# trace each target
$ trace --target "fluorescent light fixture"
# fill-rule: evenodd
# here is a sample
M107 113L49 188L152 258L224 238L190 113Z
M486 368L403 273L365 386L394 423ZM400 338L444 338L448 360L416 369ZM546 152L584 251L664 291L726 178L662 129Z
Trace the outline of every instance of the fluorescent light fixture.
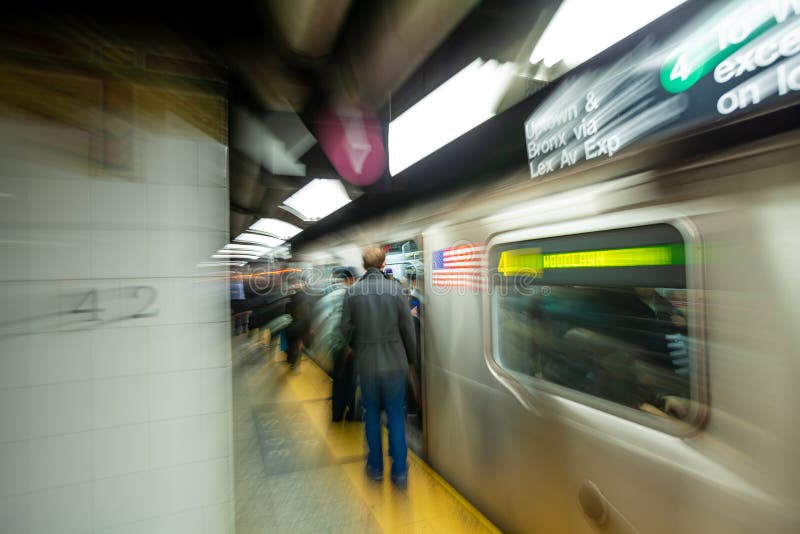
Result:
M273 248L257 245L232 244L228 244L221 250L226 251L244 251L258 253L263 254L271 252Z
M285 240L293 237L302 231L302 229L285 221L273 218L262 218L249 227L250 230L266 234Z
M601 2L597 0L564 0L537 43L530 58L530 63L535 64L543 62L546 67L551 67L561 61L569 68L573 68L606 49L672 9L686 1L684 0L606 0Z
M283 205L279 207L294 214L304 221L317 221L334 212L351 201L344 187L340 181L335 179L314 179L285 200Z
M216 253L217 256L245 256L255 258L259 258L266 255L259 252L249 252L245 250L218 250Z
M495 60L484 61L478 58L395 119L390 122L388 136L389 170L393 176L497 114L496 110L516 72L516 66L512 63L500 63Z
M217 251L214 256L227 257L245 257L260 258L264 256L263 254L243 251Z
M283 243L284 240L269 236L247 232L245 232L236 236L235 241L245 243L250 243L262 245L268 247L275 247Z
M200 268L201 267L214 267L229 266L242 267L248 264L246 262L228 261L209 261L205 262L198 263L196 267Z

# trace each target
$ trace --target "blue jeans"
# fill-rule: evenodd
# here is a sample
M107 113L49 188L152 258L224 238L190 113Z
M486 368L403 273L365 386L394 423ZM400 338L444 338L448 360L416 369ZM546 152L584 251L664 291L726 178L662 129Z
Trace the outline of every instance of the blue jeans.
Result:
M404 402L406 385L406 373L401 371L361 375L361 389L362 403L366 411L365 420L365 431L369 452L367 460L367 465L374 469L383 471L383 460L380 421L382 405L387 414L389 437L389 453L393 460L391 470L392 476L405 476L407 472L407 450L405 428Z

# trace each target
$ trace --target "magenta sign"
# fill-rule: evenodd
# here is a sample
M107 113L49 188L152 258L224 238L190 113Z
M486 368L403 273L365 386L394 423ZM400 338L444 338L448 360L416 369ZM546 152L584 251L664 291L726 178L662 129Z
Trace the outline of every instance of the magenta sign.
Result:
M385 173L386 157L381 126L376 117L370 112L351 105L339 105L325 112L319 119L317 136L321 147L336 170L342 178L353 184L361 186L369 185L377 181Z

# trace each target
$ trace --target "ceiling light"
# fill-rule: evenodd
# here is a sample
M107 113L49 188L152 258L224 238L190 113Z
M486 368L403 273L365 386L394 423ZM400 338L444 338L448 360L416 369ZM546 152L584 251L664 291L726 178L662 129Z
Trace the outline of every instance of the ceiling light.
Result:
M285 200L280 207L294 214L305 221L317 221L334 212L351 201L344 187L340 181L335 179L313 179L312 181Z
M232 261L209 261L205 262L198 263L196 267L210 267L231 266L242 267L248 264L246 262Z
M516 72L516 66L512 63L500 63L495 60L484 61L478 58L395 119L390 122L388 135L389 169L393 176L497 114L496 110Z
M275 237L286 240L291 238L302 231L302 229L285 221L273 218L261 218L249 227L249 229L258 232L268 234Z
M686 0L608 0L601 2L594 0L564 0L536 45L530 58L532 64L543 62L546 67L551 67L562 60L568 68L575 67L606 49L684 2Z
M269 247L275 247L283 243L284 240L269 236L247 232L240 234L234 240L238 242L260 244Z
M260 253L247 251L240 251L220 250L215 253L216 255L221 256L236 256L260 258L265 255Z
M263 254L271 252L273 250L272 248L258 245L232 244L228 244L221 250L230 251L245 251L259 253Z

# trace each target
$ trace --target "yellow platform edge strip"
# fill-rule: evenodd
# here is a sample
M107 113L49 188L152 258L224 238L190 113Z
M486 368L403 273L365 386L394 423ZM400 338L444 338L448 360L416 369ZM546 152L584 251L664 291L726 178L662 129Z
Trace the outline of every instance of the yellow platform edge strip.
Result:
M409 457L416 463L430 476L439 484L464 508L470 513L486 528L492 532L501 534L502 532L453 487L445 480L430 466L410 449L408 451ZM388 433L384 427L384 433Z
M409 458L419 466L432 478L465 509L486 528L490 531L496 533L503 534L498 528L454 488L445 480L429 465L409 448L408 453ZM306 355L306 360L322 371L325 376L332 380L326 372L311 358ZM388 436L388 432L385 426L382 430L384 434Z

